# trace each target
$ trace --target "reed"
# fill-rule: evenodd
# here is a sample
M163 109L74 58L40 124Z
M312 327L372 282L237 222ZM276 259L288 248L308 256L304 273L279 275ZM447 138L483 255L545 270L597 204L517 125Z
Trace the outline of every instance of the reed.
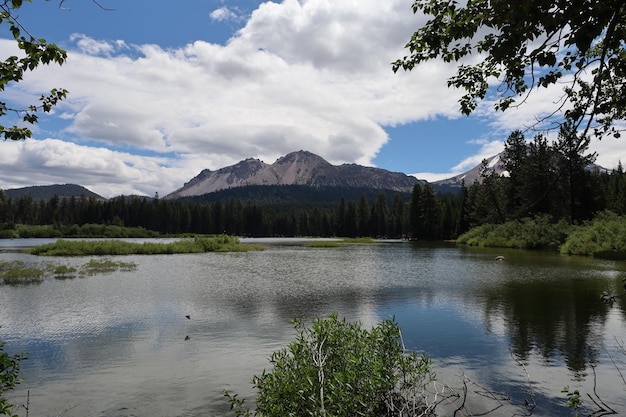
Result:
M71 241L60 239L53 243L37 246L28 250L29 254L44 256L95 256L138 255L177 254L215 252L240 252L254 250L262 250L263 246L243 244L235 237L221 235L213 237L201 237L190 239L183 239L168 243L154 242L146 242L140 243L117 240L77 241Z
M9 262L0 262L0 279L3 283L12 285L19 284L27 284L41 282L44 277L44 270L31 265L27 265L21 261L11 261Z

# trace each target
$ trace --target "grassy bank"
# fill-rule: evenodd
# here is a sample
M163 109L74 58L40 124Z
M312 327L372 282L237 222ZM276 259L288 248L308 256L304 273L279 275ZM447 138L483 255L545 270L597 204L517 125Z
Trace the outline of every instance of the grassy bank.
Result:
M457 238L457 243L464 244L469 246L515 248L533 249L546 248L557 248L565 242L571 230L571 226L563 221L555 224L551 223L547 215L533 219L525 219L517 221L511 221L501 224L485 224L471 229Z
M262 250L263 246L244 244L240 243L239 239L225 235L220 236L186 239L168 243L151 242L137 243L115 240L87 241L77 241L59 240L54 243L37 246L28 250L29 254L44 256L79 256L102 255L126 255L139 254L143 255L199 253L210 252L240 252L254 250Z
M580 226L575 227L565 242L560 249L561 253L566 254L582 255L610 259L619 259L626 260L626 218L615 214L611 212L602 212L595 219Z
M512 248L539 249L547 248L559 250L561 254L591 256L602 258L626 260L626 218L607 211L598 214L594 219L576 227L562 221L556 224L550 223L547 216L517 221L512 221L501 224L487 224L476 227L465 233L457 238L457 243L471 246Z

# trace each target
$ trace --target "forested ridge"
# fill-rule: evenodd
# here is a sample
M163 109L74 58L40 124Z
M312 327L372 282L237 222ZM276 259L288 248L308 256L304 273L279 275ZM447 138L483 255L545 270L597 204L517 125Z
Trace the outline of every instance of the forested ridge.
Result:
M501 161L507 172L505 176L493 172L484 164L481 181L462 188L458 194L438 194L430 184L416 185L410 195L389 191L332 187L318 188L299 186L253 186L179 200L121 196L107 201L86 196L66 198L56 196L47 200L35 200L29 195L11 199L0 190L0 215L1 237L26 237L19 233L19 225L50 226L39 230L39 235L64 236L98 234L96 227L90 233L85 225L110 225L144 229L164 235L190 233L214 234L225 233L241 236L336 236L351 237L402 238L420 240L454 239L471 228L487 224L500 224L540 218L542 223L578 225L607 210L620 215L626 214L626 175L621 165L611 172L588 169L596 156L587 153L588 141L578 137L565 126L556 142L551 143L541 134L528 141L520 131L513 132L506 141Z

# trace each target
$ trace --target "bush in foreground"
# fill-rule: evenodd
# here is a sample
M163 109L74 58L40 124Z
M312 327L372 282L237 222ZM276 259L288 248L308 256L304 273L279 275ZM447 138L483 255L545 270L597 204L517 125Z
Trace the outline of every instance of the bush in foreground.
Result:
M331 416L335 417L352 416L421 416L434 415L434 406L427 403L425 392L426 385L434 379L430 360L424 356L405 352L401 342L401 335L398 325L393 321L386 320L369 330L363 329L359 323L351 323L338 319L337 314L325 319L314 319L310 327L306 327L301 320L294 320L297 337L288 346L272 354L270 358L273 369L253 377L252 383L256 390L256 411L251 411L237 395L225 392L231 404L231 408L237 416L249 416L253 415L269 417L300 416Z
M13 414L14 405L9 402L4 396L4 393L13 389L19 382L19 372L21 360L25 359L25 356L20 354L16 355L10 355L4 351L5 342L0 340L0 416L17 417L17 414Z

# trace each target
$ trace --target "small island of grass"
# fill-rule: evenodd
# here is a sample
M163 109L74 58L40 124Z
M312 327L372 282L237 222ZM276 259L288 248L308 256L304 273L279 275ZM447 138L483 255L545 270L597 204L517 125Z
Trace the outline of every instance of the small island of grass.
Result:
M81 267L77 267L65 265L57 265L50 263L27 263L20 260L0 262L0 284L15 285L35 284L43 282L45 278L67 279L71 279L84 276L115 272L116 271L131 271L135 269L137 265L132 262L122 262L114 261L108 258L92 259Z
M339 240L317 240L305 243L305 247L318 248L333 248L340 247L352 244L367 244L376 242L372 238L368 237L361 238L346 238Z
M183 239L169 243L151 242L137 243L118 240L71 241L61 239L53 243L37 246L28 250L29 254L44 256L57 256L128 255L139 254L143 255L166 254L180 254L214 252L241 252L265 249L260 245L242 244L237 237L222 235L213 237L199 237L191 239Z

